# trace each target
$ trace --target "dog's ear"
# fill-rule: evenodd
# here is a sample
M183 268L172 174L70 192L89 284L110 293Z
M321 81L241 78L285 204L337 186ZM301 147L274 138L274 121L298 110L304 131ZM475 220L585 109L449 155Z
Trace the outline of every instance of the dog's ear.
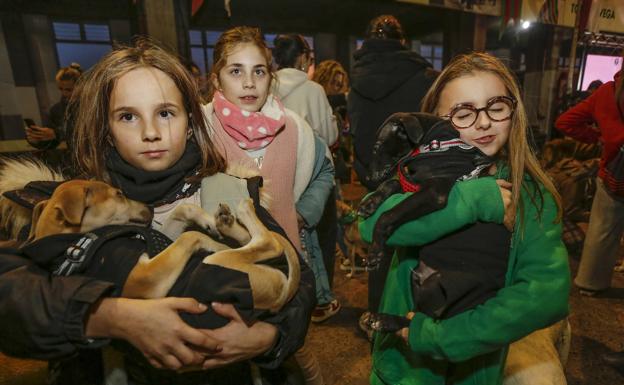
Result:
M80 186L81 187L64 190L60 193L54 203L54 209L57 211L58 219L63 220L69 224L78 226L81 224L84 212L88 206L87 202L90 191L88 188Z
M35 236L38 222L41 215L48 202L48 200L43 200L36 204L34 208L33 208L30 231L26 242L29 242L33 240Z
M401 119L406 134L413 145L421 145L425 135L435 124L439 123L445 119L443 119L434 115L426 113L402 113Z

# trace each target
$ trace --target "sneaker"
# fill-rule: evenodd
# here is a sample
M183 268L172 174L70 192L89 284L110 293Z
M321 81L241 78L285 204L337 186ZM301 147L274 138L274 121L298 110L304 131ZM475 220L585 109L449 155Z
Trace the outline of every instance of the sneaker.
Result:
M598 296L606 290L607 289L596 290L592 289L582 288L579 287L579 293L581 296L590 297L594 297Z
M372 343L374 330L371 328L369 320L371 312L367 311L363 313L359 319L358 324L359 328L365 333L370 343L371 341Z
M326 320L334 315L340 310L341 306L338 300L334 299L329 304L319 305L313 310L312 314L311 321L317 323L322 322Z

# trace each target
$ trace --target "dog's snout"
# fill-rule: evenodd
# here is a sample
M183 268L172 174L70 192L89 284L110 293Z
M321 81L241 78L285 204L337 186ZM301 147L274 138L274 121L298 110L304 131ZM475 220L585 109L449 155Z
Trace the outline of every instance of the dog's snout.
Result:
M151 207L146 206L145 208L144 206L140 213L141 218L146 222L144 223L151 223L152 220L154 215L153 208Z

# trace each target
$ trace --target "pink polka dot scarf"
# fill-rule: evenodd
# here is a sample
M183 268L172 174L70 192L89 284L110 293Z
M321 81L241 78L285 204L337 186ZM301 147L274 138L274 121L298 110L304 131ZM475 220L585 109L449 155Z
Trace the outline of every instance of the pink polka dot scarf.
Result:
M235 140L239 147L245 150L257 150L268 146L285 125L285 113L283 105L277 98L270 94L260 111L256 112L250 112L242 109L226 99L218 90L214 95L213 102L214 110L226 133Z

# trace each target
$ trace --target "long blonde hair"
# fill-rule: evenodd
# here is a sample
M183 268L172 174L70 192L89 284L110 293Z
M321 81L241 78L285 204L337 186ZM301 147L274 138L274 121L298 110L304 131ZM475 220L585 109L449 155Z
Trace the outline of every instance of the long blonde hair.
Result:
M341 94L347 92L348 88L348 74L340 63L334 60L325 60L320 63L316 68L312 80L320 84L324 89L327 95L330 89L330 85L333 81L337 75L341 74L343 77L343 84L341 89L337 92Z
M498 58L485 53L476 52L468 54L456 56L444 69L437 78L423 99L421 111L436 114L441 94L448 83L458 78L483 72L495 75L502 81L509 95L517 100L516 108L512 117L509 138L500 155L502 160L506 162L510 170L510 181L514 187L512 191L512 201L513 207L519 208L522 222L524 209L521 199L521 186L527 190L533 204L537 207L540 215L543 209L543 197L539 188L535 190L539 193L535 197L525 184L524 176L527 172L533 182L541 183L552 195L557 206L556 222L561 219L562 213L561 198L551 180L544 171L527 141L528 121L520 90L514 77L509 70ZM535 201L538 197L540 202Z
M73 142L75 164L79 172L101 180L108 180L105 165L105 159L112 148L110 127L108 118L111 95L117 79L132 70L149 67L158 69L170 77L181 92L185 109L189 114L189 127L192 131L192 138L199 146L202 159L197 179L225 170L225 160L215 149L209 135L200 104L200 98L196 84L177 57L169 53L150 40L143 38L136 41L133 46L119 46L103 58L79 79L69 104L69 111L75 119Z

